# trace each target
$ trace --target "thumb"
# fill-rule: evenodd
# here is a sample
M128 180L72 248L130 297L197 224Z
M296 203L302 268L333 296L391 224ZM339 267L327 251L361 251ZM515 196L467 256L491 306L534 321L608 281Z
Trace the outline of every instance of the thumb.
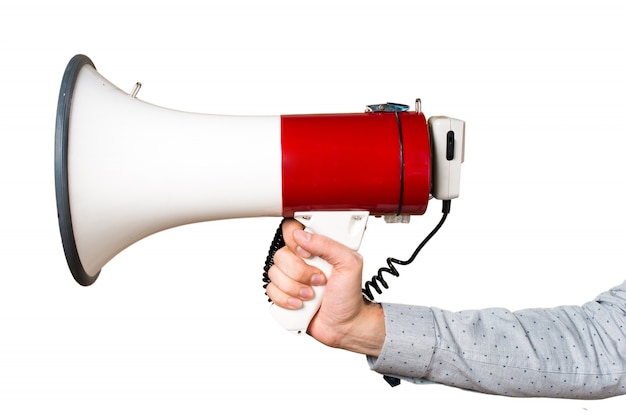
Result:
M359 266L362 261L360 256L356 251L337 241L320 234L315 234L298 229L293 232L294 241L298 244L297 251L299 255L305 258L316 256L326 261L332 266L339 269L349 267Z
M362 282L363 260L361 255L356 251L345 245L322 234L314 234L300 230L293 232L294 240L298 245L297 252L301 249L305 250L309 256L313 255L318 258L303 258L313 261L320 260L325 264L315 264L327 276L327 289L324 295L324 300L320 309L322 315L326 315L326 322L346 322L352 320L363 304L362 290L361 288Z

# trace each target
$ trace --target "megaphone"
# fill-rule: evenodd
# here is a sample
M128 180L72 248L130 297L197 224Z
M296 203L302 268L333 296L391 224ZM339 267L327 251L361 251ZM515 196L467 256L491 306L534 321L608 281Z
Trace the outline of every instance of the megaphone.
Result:
M462 121L439 117L428 124L417 100L415 112L399 104L375 105L360 113L265 116L241 116L192 113L169 109L139 100L136 90L126 93L101 76L88 56L76 55L70 60L63 75L57 107L55 141L55 177L58 219L66 260L74 279L81 285L90 285L97 279L103 267L121 251L145 237L170 228L198 222L249 217L294 217L306 224L309 231L323 233L358 249L368 215L402 217L424 214L431 196L449 198L458 197L458 175L463 157L464 125ZM298 322L282 324L291 331L303 332L323 297L317 294L317 301Z

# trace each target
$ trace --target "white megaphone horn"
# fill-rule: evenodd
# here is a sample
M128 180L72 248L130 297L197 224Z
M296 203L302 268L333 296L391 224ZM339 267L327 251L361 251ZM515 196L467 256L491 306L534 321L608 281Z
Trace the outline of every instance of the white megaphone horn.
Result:
M452 159L439 163L434 157L441 145L431 137L438 127L429 126L418 105L414 111L396 104L373 106L364 113L266 116L234 116L191 113L168 109L147 103L119 89L97 72L91 60L82 54L70 59L64 74L58 100L55 141L55 176L58 219L67 263L75 280L82 285L93 284L105 264L130 245L152 234L181 225L214 220L249 217L294 217L304 223L309 231L325 234L358 249L369 215L411 216L424 214L431 193L438 198L434 188L445 188L443 199L458 196L458 183L437 185L437 171L446 170L440 176L455 176L462 160L462 144L452 150ZM304 332L320 304L322 291L302 309L295 312L272 306L274 316L290 331ZM462 143L463 122L437 116L436 123L443 123L446 131L457 131L457 143ZM331 268L323 261L312 259L328 276ZM444 138L442 151L450 156L449 138Z

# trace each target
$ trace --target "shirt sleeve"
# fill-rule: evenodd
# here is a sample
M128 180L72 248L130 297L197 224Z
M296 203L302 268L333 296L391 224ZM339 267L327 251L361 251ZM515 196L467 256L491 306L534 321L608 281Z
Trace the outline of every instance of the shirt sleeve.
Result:
M378 358L368 356L368 363L372 369L384 375L417 383L434 382L481 392L512 396L521 396L599 399L626 393L626 282L581 306L563 306L554 308L522 310L515 312L500 308L454 312L426 307L384 303L386 339Z

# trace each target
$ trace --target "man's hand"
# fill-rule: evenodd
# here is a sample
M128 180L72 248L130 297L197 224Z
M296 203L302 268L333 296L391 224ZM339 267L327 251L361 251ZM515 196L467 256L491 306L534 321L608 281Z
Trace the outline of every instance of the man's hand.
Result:
M275 253L274 262L268 273L271 282L267 288L267 294L276 305L288 309L299 309L303 302L311 299L314 294L312 286L326 284L326 290L319 310L309 324L308 333L323 344L370 355L377 356L384 341L385 331L382 307L364 300L361 290L363 261L359 253L332 239L303 231L301 224L294 220L287 220L283 225L283 236L286 246ZM333 266L332 275L326 276L318 269L305 263L302 258L318 256Z

